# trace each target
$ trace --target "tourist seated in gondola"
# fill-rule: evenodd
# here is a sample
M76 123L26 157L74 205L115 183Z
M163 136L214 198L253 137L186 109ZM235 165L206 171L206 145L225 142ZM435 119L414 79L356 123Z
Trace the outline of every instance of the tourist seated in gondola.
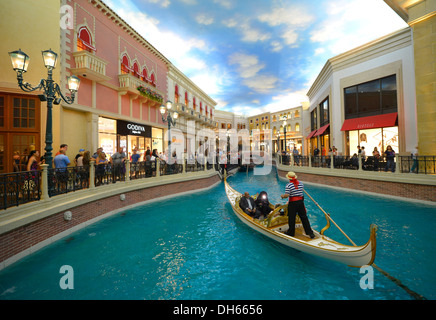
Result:
M270 201L269 203L267 192L263 191L262 190L255 201L257 209L257 213L254 217L262 220L268 217L269 213L273 212L272 211Z
M239 204L241 208L244 212L245 213L253 217L257 214L256 204L254 200L249 194L248 192L245 192L243 198L242 196Z

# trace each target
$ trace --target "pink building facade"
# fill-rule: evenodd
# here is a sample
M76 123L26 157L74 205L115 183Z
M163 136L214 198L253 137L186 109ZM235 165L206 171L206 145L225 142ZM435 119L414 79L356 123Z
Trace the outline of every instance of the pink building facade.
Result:
M105 153L110 156L121 147L129 154L136 148L142 155L147 148L163 151L166 124L163 123L159 108L168 98L167 78L170 62L157 50L105 4L98 0L77 0L64 2L73 10L73 28L61 30L61 60L62 66L61 77L64 81L71 73L82 79L76 102L72 105L63 105L59 120L61 124L60 133L61 142L69 145L69 158L73 158L79 149L89 150L93 154L98 147L102 147Z

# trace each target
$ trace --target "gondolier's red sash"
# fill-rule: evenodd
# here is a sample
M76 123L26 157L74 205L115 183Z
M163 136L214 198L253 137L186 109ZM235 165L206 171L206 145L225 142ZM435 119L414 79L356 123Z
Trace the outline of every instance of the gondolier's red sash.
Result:
M299 196L295 197L289 197L289 201L292 202L303 200L303 197L297 197Z

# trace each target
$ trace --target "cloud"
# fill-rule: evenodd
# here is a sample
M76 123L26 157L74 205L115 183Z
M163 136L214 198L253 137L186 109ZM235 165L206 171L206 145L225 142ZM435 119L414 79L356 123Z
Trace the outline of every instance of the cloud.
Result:
M314 20L314 16L309 13L303 8L295 7L294 5L290 7L279 7L275 8L270 12L262 14L258 18L259 21L266 23L271 26L287 25L293 27L306 27Z
M237 65L237 70L241 78L243 78L242 82L244 85L258 93L266 93L275 88L276 83L278 82L278 78L274 76L270 75L263 75L258 73L264 69L266 65L260 61L256 55L250 55L242 53L235 53L229 57L229 65Z
M240 76L245 79L253 77L257 75L259 71L265 67L265 64L259 62L258 57L254 55L250 55L242 53L235 53L229 57L229 64L234 66L234 64L238 65L238 71Z
M177 66L181 66L190 65L185 63L185 60L192 64L193 60L192 51L196 49L206 52L210 50L203 39L192 37L185 37L174 32L163 29L160 23L160 21L132 7L125 6L121 8L114 8L118 15L128 22L130 26L140 34L166 57ZM198 61L194 64L194 65L198 65Z
M276 87L276 83L277 83L279 79L277 77L269 75L259 75L257 76L252 78L246 79L243 80L243 84L259 93L267 93L269 92Z
M209 25L213 23L214 22L214 18L212 16L205 14L201 14L197 15L195 19L196 19L197 23L204 25Z
M282 36L286 45L293 45L297 43L298 38L298 34L295 30L289 29L291 30L286 31Z
M194 74L189 78L209 96L219 96L223 94L227 87L234 86L233 79L227 70L218 65L216 65L209 67L205 66L204 68L196 72L191 73Z
M214 0L213 2L218 4L227 9L229 9L233 8L233 1L229 0Z
M265 31L258 28L252 26L249 18L242 18L238 17L236 18L232 18L226 19L222 21L223 25L230 28L235 28L242 36L241 40L244 42L258 42L258 41L262 42L267 40L271 38L271 34Z
M306 94L306 90L299 90L299 91L283 93L272 97L271 102L261 108L262 112L272 112L270 113L281 111L287 109L296 107L301 106L301 103L309 100Z
M169 7L170 3L172 3L168 0L146 0L146 2L159 5L160 6L165 8Z
M384 2L376 0L355 1L341 0L333 2L328 2L325 12L326 19L320 22L317 28L310 33L310 41L325 44L325 46L332 54L337 55L400 29L407 27L407 24L388 7ZM362 17L366 18L362 22Z

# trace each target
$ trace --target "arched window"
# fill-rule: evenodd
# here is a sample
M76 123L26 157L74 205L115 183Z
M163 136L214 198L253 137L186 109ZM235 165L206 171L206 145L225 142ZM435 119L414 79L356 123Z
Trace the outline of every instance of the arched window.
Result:
M150 77L152 79L150 79L152 86L156 87L156 82L155 75L153 72Z
M179 103L179 92L178 87L179 86L175 85L175 103Z
M202 102L200 102L200 114L204 113L203 112Z
M147 69L144 67L142 71L141 80L145 82L149 81L148 80L148 76Z
M189 106L188 93L189 92L185 91L185 104L188 108Z
M193 108L195 111L196 107L196 99L197 98L193 97Z
M92 36L87 27L82 26L84 27L79 28L77 38L77 50L79 51L83 51L83 50L87 51L92 52L96 51L95 47L92 46Z
M138 78L140 78L141 77L140 70L138 63L135 61L133 65L133 75Z
M129 59L127 55L123 55L122 59L121 60L121 73L123 74L127 74L131 72L130 63Z

